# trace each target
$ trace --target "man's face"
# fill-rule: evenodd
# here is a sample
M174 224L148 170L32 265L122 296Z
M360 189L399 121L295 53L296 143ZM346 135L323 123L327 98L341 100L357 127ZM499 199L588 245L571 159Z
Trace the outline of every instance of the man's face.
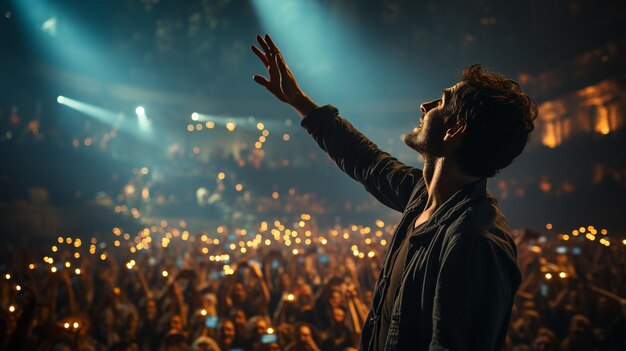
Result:
M301 326L297 331L297 340L298 340L300 344L304 344L308 343L311 338L311 330L306 326Z
M170 317L170 329L177 330L182 330L182 321L179 315L174 315Z
M235 327L233 323L229 321L228 321L223 324L222 329L222 338L227 342L231 342L233 338L234 340L235 334Z
M420 120L421 123L405 136L404 140L407 145L424 156L433 156L438 157L444 155L444 138L447 129L444 123L444 107L448 104L453 93L459 87L461 83L457 83L454 87L443 89L441 98L421 104L420 109L422 113Z

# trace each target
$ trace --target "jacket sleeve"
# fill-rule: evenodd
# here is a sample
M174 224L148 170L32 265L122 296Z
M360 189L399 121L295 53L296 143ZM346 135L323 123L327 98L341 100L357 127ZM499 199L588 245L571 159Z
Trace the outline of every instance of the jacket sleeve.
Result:
M315 110L305 117L301 124L313 137L319 145L337 164L341 169L351 177L364 185L367 191L373 195L385 205L395 210L403 212L417 183L422 177L422 170L403 164L386 152L382 151L372 142L355 128L347 121L339 116L336 108L330 105L326 105Z
M429 351L456 350L495 350L502 349L508 327L514 292L508 266L502 258L502 253L484 237L471 235L462 237L444 253L437 282L433 310L433 329Z

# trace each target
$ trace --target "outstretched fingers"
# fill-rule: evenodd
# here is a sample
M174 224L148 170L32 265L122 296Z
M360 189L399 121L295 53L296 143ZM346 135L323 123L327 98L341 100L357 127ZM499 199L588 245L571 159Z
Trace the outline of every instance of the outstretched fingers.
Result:
M276 54L277 54L280 52L279 50L271 38L269 34L266 34L265 37L265 41L267 44L270 50Z
M259 84L267 88L269 88L270 82L265 77L258 75L254 75L253 78L254 81Z
M264 51L266 56L271 52L270 48L263 37L261 35L257 35L256 39L261 46Z
M266 67L270 66L269 65L268 60L265 54L258 48L254 45L253 46L252 44L251 49L256 56L261 60Z

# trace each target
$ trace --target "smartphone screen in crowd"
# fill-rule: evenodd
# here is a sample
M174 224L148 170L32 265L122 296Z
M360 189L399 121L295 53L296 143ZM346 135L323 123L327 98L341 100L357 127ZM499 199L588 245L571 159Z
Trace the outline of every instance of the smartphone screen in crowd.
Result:
M262 335L261 336L261 341L263 344L267 344L276 343L278 339L277 338L277 334L264 334Z
M209 316L205 317L205 326L210 329L216 329L218 325L218 317L216 316Z

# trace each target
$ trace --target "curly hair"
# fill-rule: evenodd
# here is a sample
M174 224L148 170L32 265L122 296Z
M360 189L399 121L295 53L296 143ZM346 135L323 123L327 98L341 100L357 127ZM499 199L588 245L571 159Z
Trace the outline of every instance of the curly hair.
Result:
M456 154L461 171L469 175L479 177L492 177L502 169L508 166L521 153L528 142L538 114L538 108L534 100L521 91L518 83L499 74L483 70L482 65L473 65L464 69L459 87L453 92L445 110L445 125L453 125L460 122L466 123L467 127L459 148Z

